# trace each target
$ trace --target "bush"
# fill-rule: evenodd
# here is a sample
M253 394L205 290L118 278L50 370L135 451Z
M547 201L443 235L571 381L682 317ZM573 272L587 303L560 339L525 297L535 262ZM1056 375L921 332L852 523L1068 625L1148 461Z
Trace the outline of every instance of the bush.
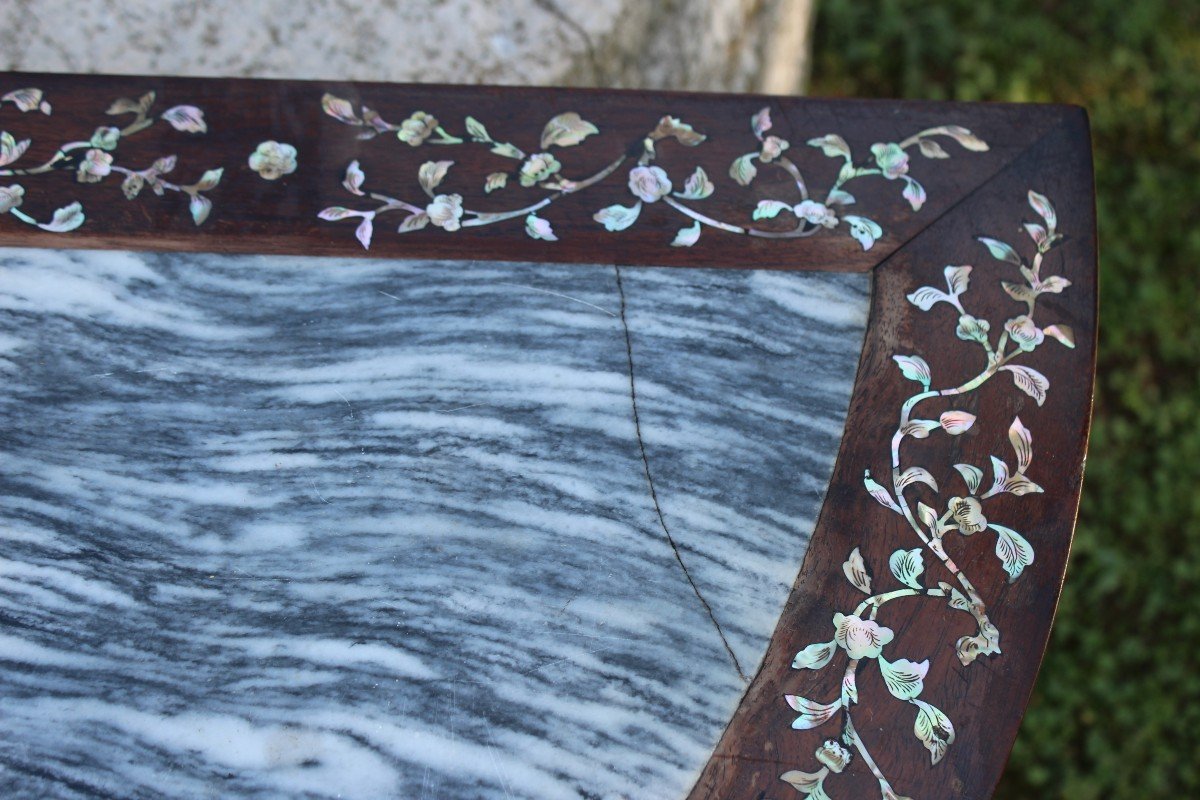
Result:
M1200 3L1163 0L1058 2L952 0L945 2L823 0L815 34L813 94L1077 103L1090 109L1096 158L1101 261L1101 330L1096 406L1080 520L1061 607L1041 676L997 798L1130 799L1200 797L1200 750L1193 736L1200 730L1200 678L1194 661L1200 653L1200 246Z

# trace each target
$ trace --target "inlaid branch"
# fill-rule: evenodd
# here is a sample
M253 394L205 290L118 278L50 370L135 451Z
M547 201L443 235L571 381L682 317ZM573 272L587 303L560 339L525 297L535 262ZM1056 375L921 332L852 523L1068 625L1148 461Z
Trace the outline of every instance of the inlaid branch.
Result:
M931 505L917 499L915 508L907 495L919 486L939 496L942 489L926 467L905 464L902 458L905 440L945 434L955 437L970 429L978 419L966 411L949 409L921 418L917 409L934 398L955 399L976 390L1001 372L1010 372L1016 386L1042 406L1050 381L1034 368L1012 362L1033 352L1048 336L1073 349L1073 332L1065 325L1038 326L1033 319L1040 294L1061 292L1071 285L1063 276L1041 277L1044 258L1061 240L1055 210L1047 198L1030 190L1027 199L1042 221L1024 225L1037 250L1029 263L1011 246L993 238L979 237L993 258L1017 268L1025 283L1001 281L1002 288L1014 300L1025 304L1026 312L1006 320L993 345L991 322L968 313L962 301L970 286L971 266L947 266L944 271L946 289L924 285L906 298L925 313L944 302L957 312L956 338L980 345L984 363L980 372L949 388L933 389L930 365L919 355L894 355L903 377L922 386L902 403L890 445L890 490L865 473L864 487L877 502L906 520L920 547L895 550L889 560L889 572L904 587L873 594L873 577L857 547L842 567L850 584L867 596L850 614L834 614L834 640L812 644L797 654L792 668L822 670L842 649L849 657L839 696L827 704L788 694L786 701L801 714L792 725L798 729L816 728L842 711L842 742L827 740L814 754L822 766L817 772L789 771L780 778L814 800L829 800L823 784L830 775L842 772L853 756L843 745L854 748L879 782L882 800L902 800L871 757L867 745L852 724L851 707L859 703L855 677L863 664L875 661L891 696L916 707L914 732L937 765L955 739L954 725L944 712L921 698L930 661L886 660L882 650L894 640L894 632L876 621L881 606L902 598L938 598L975 619L977 633L959 638L954 649L964 668L981 656L1000 654L1000 632L990 620L984 600L962 569L949 557L942 543L946 533L970 536L990 529L996 536L995 552L1012 582L1034 561L1034 547L1018 532L988 519L984 512L987 501L1005 493L1020 496L1044 491L1026 475L1033 460L1032 434L1017 416L1007 429L1016 464L992 455L993 486L981 494L984 471L971 463L952 465L967 490ZM935 589L922 583L925 552L933 553L953 582L939 581Z
M904 183L903 195L916 213L927 199L924 187L908 174L910 148L933 160L950 157L935 137L951 138L968 151L986 151L988 145L962 126L946 125L924 130L898 143L877 143L871 146L871 158L856 163L844 138L834 133L807 141L828 156L845 159L834 183L816 199L811 198L809 188L798 166L783 153L791 147L787 141L766 133L773 127L768 107L751 117L751 131L760 143L759 149L735 159L728 175L738 185L747 188L759 172L755 162L785 170L797 190L793 200L762 200L749 212L750 224L719 220L696 209L696 204L712 196L716 187L700 165L679 186L656 161L659 147L669 139L687 147L696 147L708 138L674 116L665 116L597 173L578 180L564 177L562 162L548 150L578 145L600 129L573 111L557 115L546 124L539 142L541 151L530 154L508 142L496 142L481 121L466 116L462 136L449 132L434 115L415 110L400 124L389 123L376 110L363 105L359 114L350 102L326 93L321 102L325 113L344 124L362 129L357 137L364 140L391 133L408 146L439 145L481 145L497 156L518 162L507 169L488 173L482 185L487 196L508 186L512 178L523 188L537 188L548 192L540 200L508 210L484 211L464 207L461 193L435 193L455 162L450 160L427 161L418 169L418 182L430 202L413 203L384 192L363 190L365 174L358 159L348 165L342 186L352 194L378 201L374 208L330 207L318 215L328 221L359 219L357 235L364 247L369 247L378 215L395 211L406 212L397 232L408 233L432 225L448 232L524 217L527 234L536 239L556 241L551 223L537 214L565 195L578 193L609 177L628 161L633 162L626 177L633 203L607 205L592 216L609 231L623 231L637 222L645 205L662 202L693 222L677 232L671 246L695 246L705 226L733 234L775 239L803 238L842 226L867 250L884 232L873 219L844 212L857 200L843 188L849 182L872 176ZM775 218L785 211L795 216L795 227L782 231L754 226L754 222Z
M148 168L136 169L117 163L115 154L121 141L155 124L156 119L150 111L156 98L155 92L149 92L136 100L121 98L112 103L106 113L111 116L133 115L133 120L123 127L105 126L97 127L89 139L65 142L59 146L50 158L40 165L20 168L10 167L24 155L32 143L30 139L18 141L8 131L0 131L0 177L33 177L56 171L71 171L80 184L99 183L112 174L125 175L120 187L126 198L132 200L147 186L159 197L173 191L189 197L189 210L195 225L201 225L211 212L212 202L202 193L217 187L224 169L207 170L194 184L176 184L163 177L175 169L177 158L173 155L159 157ZM26 223L53 232L67 232L77 228L86 221L82 204L77 201L55 211L51 222L40 222L18 209L24 200L25 188L20 183L0 188L0 214L9 213ZM202 111L194 106L180 105L168 109L157 118L168 122L175 130L192 134L204 134L208 130ZM21 111L39 110L49 116L51 108L40 89L26 88L3 95L0 102L10 101Z

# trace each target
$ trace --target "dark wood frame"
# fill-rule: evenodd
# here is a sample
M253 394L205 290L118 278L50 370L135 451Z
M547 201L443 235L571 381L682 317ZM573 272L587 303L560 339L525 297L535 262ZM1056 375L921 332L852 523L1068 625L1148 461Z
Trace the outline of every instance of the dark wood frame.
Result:
M1022 417L1035 433L1041 496L1001 499L1007 523L1024 531L1036 547L1036 565L1011 586L993 555L994 539L983 536L945 540L953 560L970 569L1002 636L1003 653L964 668L953 653L956 638L973 633L969 618L933 601L907 604L880 615L916 657L930 657L933 700L953 718L958 740L936 768L912 733L913 710L901 702L856 706L856 728L872 739L872 753L899 793L917 798L987 798L998 781L1037 675L1064 577L1080 492L1094 378L1097 302L1094 196L1087 115L1072 107L921 103L633 92L99 76L7 74L0 91L36 85L54 102L53 115L2 113L0 126L35 141L26 158L35 164L54 153L49 143L90 136L111 100L155 90L162 109L185 102L205 109L209 133L199 138L160 125L128 141L132 162L148 162L167 153L179 153L180 170L226 167L210 219L197 227L173 197L126 201L114 185L79 185L70 171L30 178L22 209L41 220L70 199L85 199L89 220L70 234L49 233L0 215L0 245L392 257L480 258L578 263L873 271L873 302L845 432L822 513L764 660L690 798L782 798L799 796L778 777L789 769L815 770L813 751L833 730L793 731L783 695L828 696L828 675L790 668L798 649L831 636L830 617L862 598L843 576L842 564L855 546L878 572L896 546L917 546L910 532L863 490L863 469L883 475L897 408L909 391L891 360L898 353L921 353L934 371L957 372L963 353L946 306L922 313L904 297L919 286L938 283L944 264L994 264L975 236L1004 234L1011 242L1031 215L1025 196L1031 188L1053 199L1069 241L1054 251L1055 271L1073 282L1068 292L1043 297L1055 320L1074 328L1076 348L1039 347L1035 365L1055 383L1042 407L1000 380L973 395L969 409L984 421ZM320 97L327 91L368 104L399 120L421 108L449 121L475 115L500 138L535 140L545 119L571 109L602 129L570 153L583 171L599 169L615 152L634 151L663 114L682 118L709 136L703 148L662 144L658 162L682 176L701 163L719 186L705 211L746 225L755 203L789 182L786 175L766 177L743 189L724 176L733 157L757 148L746 121L762 106L770 108L776 132L802 150L804 140L836 130L859 152L875 141L891 142L922 128L953 122L986 137L991 149L981 154L951 149L952 159L913 163L930 199L914 214L891 181L856 189L857 206L883 226L884 234L869 251L842 233L779 241L708 231L693 248L668 247L677 227L689 223L660 204L647 206L638 225L609 233L590 218L598 207L630 201L622 173L552 206L557 243L529 238L520 220L450 233L432 227L412 233L379 235L366 253L345 226L317 219L316 211L354 199L339 187L347 162L359 157L386 182L406 181L425 159L449 157L377 140L365 141L321 112ZM1004 425L980 425L967 437L931 437L920 444L923 462L947 467L958 460L980 463L1008 446ZM297 146L301 168L279 181L267 182L247 166L247 155L268 138ZM453 155L477 188L454 186L481 204L497 201L478 191L496 159L482 148ZM975 313L1001 319L1019 310L993 279L973 285ZM877 785L861 759L854 759L830 791L838 797L873 797ZM834 169L816 150L803 164L817 176ZM860 683L862 693L887 693L876 674ZM931 580L944 580L935 561L927 566Z

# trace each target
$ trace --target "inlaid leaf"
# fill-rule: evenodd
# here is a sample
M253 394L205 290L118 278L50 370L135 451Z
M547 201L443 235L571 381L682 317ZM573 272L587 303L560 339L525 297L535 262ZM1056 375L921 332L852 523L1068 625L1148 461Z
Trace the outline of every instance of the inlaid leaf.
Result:
M335 221L351 217L363 216L362 212L339 206L325 208L317 214L319 218L330 221Z
M839 189L830 191L825 201L826 205L850 205L856 203L856 198L846 191Z
M121 185L122 192L128 200L132 200L136 198L145 185L145 180L143 176L137 173L130 173L123 181Z
M507 185L508 175L502 172L495 172L488 175L485 181L485 193L489 194L493 191L503 188Z
M940 290L929 286L922 286L913 292L907 295L907 299L923 311L929 311L937 302L952 302L951 296Z
M612 205L600 210L593 215L593 219L601 224L609 231L620 231L629 228L638 218L642 205L640 200L632 206Z
M492 140L487 131L485 126L473 117L467 116L465 120L465 126L469 136L476 142L491 142Z
M686 179L683 192L674 192L675 196L684 199L698 200L707 198L713 193L714 187L703 168L698 166L695 171Z
M527 156L524 152L510 143L497 143L489 151L497 155L518 160L522 160Z
M153 163L152 167L158 174L168 174L175 168L178 158L174 155L168 155L158 159Z
M1051 276L1037 283L1038 291L1044 293L1060 293L1072 284L1069 280L1060 276Z
M1034 223L1024 223L1023 226L1034 242L1038 246L1039 250L1043 249L1048 240L1048 235L1046 229L1041 225Z
M845 140L840 136L836 134L828 134L824 136L808 140L807 144L814 147L820 148L827 157L841 157L849 160L851 157L851 152L849 147Z
M976 237L978 241L984 244L988 249L992 256L998 260L1020 266L1022 262L1019 256L1011 246L1001 241L987 237Z
M0 166L6 166L15 162L24 154L31 143L30 139L18 141L8 132L4 131L0 133Z
M841 683L843 697L851 704L858 704L859 698L856 681L856 673L853 671L846 671L843 675Z
M751 118L751 125L754 135L760 140L762 140L764 133L772 127L769 107L764 107Z
M599 133L599 129L593 124L582 119L577 112L567 112L556 116L547 123L542 133L540 143L543 150L555 145L563 147L576 145L583 141L587 136Z
M901 509L888 492L880 484L870 477L869 470L865 475L864 480L864 484L869 494L878 502L885 507L889 508L897 513L901 513Z
M943 149L939 143L932 139L921 139L918 143L920 153L926 158L937 159L944 159L950 157L948 153Z
M930 472L926 468L913 466L908 468L901 473L898 483L899 488L904 488L917 482L924 483L932 488L935 492L939 491L936 481Z
M1001 282L1002 287L1007 294L1015 300L1029 303L1036 299L1038 292L1026 285L1005 281Z
M823 792L823 781L829 773L828 768L824 768L816 773L809 773L798 770L788 771L780 775L780 779L789 784L798 791L808 796L810 800L829 800L828 795Z
M953 410L942 413L939 420L941 427L950 435L960 435L970 429L976 420L976 416L968 412L959 410Z
M1034 493L1041 493L1044 491L1041 486L1028 479L1025 475L1018 473L1008 478L1004 485L1004 490L1018 496Z
M939 587L949 599L948 604L953 609L970 613L971 609L971 604L965 595L958 589L945 582L939 582Z
M207 133L207 127L202 110L194 106L186 105L181 105L170 108L161 115L161 119L166 121L177 130L192 133Z
M1071 348L1075 348L1075 342L1073 330L1069 326L1063 325L1050 325L1043 329L1044 334L1053 337L1065 346Z
M748 153L737 158L731 164L729 172L730 177L741 186L747 186L753 181L757 174L757 169L752 160L757 157L758 153Z
M1034 562L1034 552L1030 543L1014 530L989 522L989 527L997 533L996 553L1009 577L1009 583L1014 582L1021 574L1025 568Z
M52 232L68 232L77 228L85 222L85 217L82 206L79 202L74 202L66 206L58 209L53 214L50 223L38 223L37 227Z
M327 93L322 96L321 106L326 114L346 124L362 126L363 122L355 113L353 105L348 101ZM109 113L116 113L110 109Z
M698 240L701 233L701 224L697 220L693 225L679 230L670 245L674 247L692 247Z
M776 200L760 200L751 216L755 220L775 218L782 210L790 210L792 206L788 203Z
M953 466L960 474L963 478L971 495L975 494L978 490L982 480L983 474L982 470L972 465L960 463Z
M449 169L455 162L447 160L440 161L429 161L422 164L418 172L419 183L426 192L430 192L442 182L447 174Z
M792 669L806 669L817 670L821 669L830 663L837 649L835 641L811 644L796 654L792 664Z
M1032 460L1032 438L1031 433L1028 429L1020 420L1018 415L1008 429L1008 435L1016 456L1018 465L1018 472L1026 472Z
M860 550L857 546L851 553L847 560L843 564L843 571L850 583L865 594L871 594L871 578L861 554Z
M949 719L941 710L926 702L917 699L913 699L909 701L918 707L918 712L914 726L914 732L917 737L931 754L931 763L936 764L943 758L949 746L954 741L955 735L953 725Z
M919 696L923 690L923 683L929 668L929 661L915 662L905 659L899 659L894 662L889 662L880 655L878 662L885 683L890 693L897 698L903 700L912 700Z
M920 419L916 419L908 421L901 429L901 433L905 436L910 436L916 439L923 439L928 438L930 432L936 429L941 425L937 420Z
M849 225L851 236L859 242L865 251L870 249L873 245L883 234L882 228L875 222L867 218L850 215L846 215L843 220Z
M1003 461L995 456L991 456L990 459L992 464L994 477L993 485L988 493L996 493L1004 491L1004 487L1009 478L1009 470L1007 464Z
M195 194L190 196L189 205L189 210L195 225L199 227L208 217L212 208L212 202L206 197L199 194Z
M921 383L927 390L931 381L930 369L928 364L920 355L894 355L893 359L899 366L904 378Z
M39 108L42 102L43 94L42 90L35 88L22 88L7 93L0 98L0 102L11 102L22 112L27 112ZM49 112L43 109L44 113L49 113Z
M554 233L550 222L533 214L529 214L526 218L525 225L527 235L536 240L553 241L559 240Z
M1052 232L1056 229L1057 219L1055 209L1047 197L1031 190L1028 193L1028 198L1030 205L1045 221L1048 229Z
M918 580L924 569L921 548L908 550L901 549L894 551L889 560L889 566L896 579L907 586L916 589L923 588Z
M953 125L946 125L937 130L954 139L965 149L975 152L986 152L989 148L986 142L974 134L968 129L961 126Z
M799 730L805 730L817 727L830 719L841 707L840 699L828 704L814 701L803 697L792 695L785 695L785 700L792 709L799 712L800 716L792 723L792 728Z
M967 265L960 266L947 266L944 270L944 276L949 290L952 295L956 297L960 296L968 290L969 286L969 277L973 267Z
M919 182L905 176L906 186L902 193L904 198L908 201L913 211L918 211L927 200L927 195L923 186Z
M414 213L405 218L398 228L398 233L405 233L425 228L430 223L430 218L426 212L423 211L418 213Z
M355 231L355 235L365 249L369 249L371 243L373 232L373 221L371 216L365 216Z
M207 191L216 188L219 184L223 176L223 168L218 168L205 171L198 182L192 186L197 192Z
M999 369L1010 371L1013 375L1015 385L1034 399L1039 407L1044 403L1049 386L1049 380L1039 372L1029 367L1021 365L1005 365Z
M350 163L346 170L343 186L350 192L360 196L365 195L361 188L365 180L365 174L360 167L359 161L355 160Z
M918 519L928 528L937 535L937 528L938 518L937 513L934 509L922 502L918 502L917 509Z

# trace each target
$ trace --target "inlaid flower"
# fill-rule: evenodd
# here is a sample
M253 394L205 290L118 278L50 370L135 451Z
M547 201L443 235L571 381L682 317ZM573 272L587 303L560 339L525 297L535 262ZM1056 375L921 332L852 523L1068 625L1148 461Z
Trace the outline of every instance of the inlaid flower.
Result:
M535 185L547 179L561 170L561 164L553 155L546 153L539 153L531 156L522 164L519 176L520 185L527 188Z
M815 755L818 761L835 773L841 773L851 760L851 753L839 743L833 740L827 740L816 750Z
M784 150L788 149L789 145L787 141L775 136L768 136L764 139L760 155L760 158L763 163L769 163L780 156Z
M892 641L894 633L891 629L881 626L871 620L864 620L857 616L835 613L833 620L836 629L835 642L848 652L849 656L854 659L875 658L881 654L883 646Z
M965 535L970 535L984 530L988 524L987 520L983 513L980 501L974 497L952 497L948 503L948 509L955 524L960 532Z
M810 200L806 200L793 207L793 211L797 217L814 225L818 225L829 228L837 227L838 219L835 213L824 204Z
M460 222L463 212L461 194L439 194L427 205L425 210L432 224L450 232L459 230L461 226Z
M1005 329L1012 341L1023 351L1028 352L1033 350L1044 341L1044 332L1037 327L1028 315L1021 315L1006 322Z
M871 146L871 151L875 158L877 165L885 178L892 180L902 177L908 172L909 161L907 152L896 143L876 143Z
M980 319L968 314L963 314L959 318L955 333L958 338L967 341L987 342L991 324L986 319Z
M437 128L439 124L437 118L422 111L416 111L400 125L397 136L400 140L414 147L423 143Z
M289 144L269 140L260 143L248 159L248 163L251 169L267 180L276 180L297 170L297 151L295 147Z
M650 203L655 202L670 192L672 188L672 183L664 170L659 167L638 166L631 170L629 176L629 187L631 192L645 202Z
M82 183L94 183L98 182L111 173L113 158L110 154L97 148L88 149L78 167L77 180Z
M119 128L112 127L98 127L90 139L90 144L94 147L107 151L114 150L118 145L121 133Z
M7 187L0 187L0 214L5 214L21 205L24 193L24 188L19 185L11 185Z

